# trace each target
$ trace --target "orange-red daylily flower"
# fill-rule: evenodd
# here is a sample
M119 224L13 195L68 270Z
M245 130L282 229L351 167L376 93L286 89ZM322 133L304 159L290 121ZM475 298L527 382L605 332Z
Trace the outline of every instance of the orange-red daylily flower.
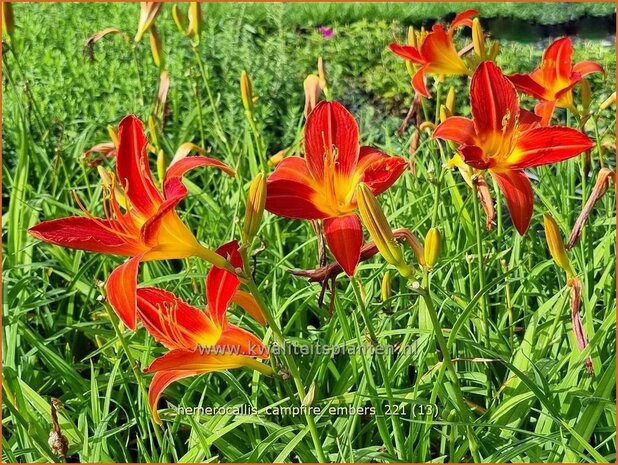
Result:
M453 33L456 28L462 26L472 27L472 17L479 13L475 9L469 9L458 14L450 25L446 32L442 24L434 25L431 32L419 34L415 39L415 45L390 44L389 47L395 54L420 66L412 78L412 85L416 92L425 97L432 98L425 84L425 74L430 73L441 75L469 75L473 73L468 65L459 55L453 43Z
M529 74L513 74L508 77L517 89L542 101L535 107L535 113L542 117L543 125L549 124L555 107L572 109L576 114L578 109L574 106L572 88L587 75L596 72L604 73L604 69L597 63L590 61L583 61L572 65L572 56L573 50L571 40L566 37L557 40L550 44L543 54L541 66Z
M295 156L287 157L279 163L267 183L266 209L279 216L296 219L322 220L327 244L337 261L348 275L353 276L359 260L363 237L360 220L355 211L356 207L355 188L361 182L366 184L375 196L387 190L405 170L406 161L399 157L389 156L372 147L360 147L358 126L353 116L338 102L321 101L308 116L304 136L305 158Z
M259 338L247 331L228 322L226 315L230 303L234 302L239 304L261 323L265 322L258 305L250 295L239 290L240 282L237 276L228 271L213 266L206 279L206 291L207 305L205 312L188 304L170 292L157 288L142 288L137 290L138 315L148 332L158 341L171 350L155 360L145 371L154 374L149 390L149 402L155 421L161 423L157 411L158 399L165 388L175 381L188 377L210 372L243 367L255 369L267 375L272 373L271 367L258 361L254 357L268 359L268 351ZM235 268L242 267L242 260L236 240L219 247L217 253L226 258Z
M147 142L142 122L136 117L131 115L124 118L119 125L116 169L118 179L124 191L123 199L117 199L115 181L108 188L109 193L104 202L105 218L96 218L83 209L87 216L74 216L42 222L28 230L34 237L53 244L75 249L133 257L110 273L106 287L108 300L121 319L129 328L134 329L136 320L136 282L139 262L149 260L179 259L194 256L199 256L219 266L225 266L225 260L213 251L201 245L176 213L175 207L188 193L181 179L187 171L199 166L214 166L233 176L235 172L222 162L208 157L194 156L184 158L170 165L163 180L163 193L156 188L149 166L146 151Z
M593 142L584 134L574 129L565 127L539 127L538 118L529 112L520 109L516 90L514 86L493 62L485 61L479 67L472 78L470 96L473 119L457 116L449 117L435 129L433 137L452 141L459 145L458 152L467 164L477 169L488 169L505 196L511 217L516 228L521 235L525 233L529 225L533 210L533 194L530 182L523 169L558 162L573 157L593 146Z

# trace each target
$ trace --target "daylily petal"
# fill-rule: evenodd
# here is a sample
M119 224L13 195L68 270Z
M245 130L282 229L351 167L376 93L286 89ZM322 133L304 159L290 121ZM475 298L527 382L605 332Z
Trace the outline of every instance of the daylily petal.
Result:
M599 64L595 62L591 61L581 61L583 62L576 63L573 67L573 72L579 73L582 77L596 72L605 74L604 68Z
M165 198L176 197L182 194L183 198L186 194L186 187L183 192L184 185L178 182L188 171L201 166L210 166L219 168L227 174L231 176L235 176L235 171L226 164L218 160L209 157L201 156L190 156L181 159L170 165L166 172L163 187Z
M260 339L250 332L231 324L227 324L219 340L216 345L220 350L226 350L218 353L231 353L235 355L242 355L266 359L269 357L268 351Z
M152 252L145 258L150 260L157 259L169 259L186 258L195 255L196 250L200 247L194 235L180 219L174 210L184 196L175 197L167 200L160 206L158 211L145 222L141 231L142 241L152 247Z
M269 177L267 181L267 195L265 208L270 212L283 217L298 219L322 219L330 215L318 207L318 203L321 196L315 188L315 182L308 170L306 160L300 157L292 156L285 159L278 164L275 170Z
M106 292L108 301L123 323L131 330L135 330L136 324L137 302L137 277L139 266L144 254L143 253L135 256L116 268L109 276L106 285Z
M373 147L363 146L360 150L360 158L356 170L359 181L365 183L371 190L374 195L379 195L390 187L406 169L407 163L402 157L390 156Z
M490 167L490 161L485 160L483 151L481 147L474 145L462 145L457 149L465 163L474 168L479 169L486 169Z
M172 383L181 379L198 375L207 372L202 370L172 370L168 371L164 371L156 372L149 386L148 397L149 404L155 423L162 425L162 422L159 416L157 406L160 396L165 389Z
M532 188L529 180L524 172L520 170L489 170L492 176L498 184L505 197L512 221L519 234L523 236L527 230L529 226L533 211L533 202L534 200Z
M221 329L210 319L206 313L188 304L170 292L157 288L142 288L137 290L137 299L138 317L148 332L152 335L154 339L171 349L185 348L187 349L194 348L198 345L208 346L216 343L221 335Z
M360 258L360 252L363 242L363 236L361 224L359 217L355 214L351 214L343 217L328 218L324 220L324 232L327 244L334 257L341 266L348 276L353 276Z
M553 41L544 52L540 69L541 69L545 87L556 89L556 85L570 80L572 69L572 56L573 50L570 38L566 37Z
M479 14L478 10L473 9L469 9L458 13L451 23L449 27L449 35L453 33L455 28L462 26L466 26L471 27L472 23L471 18Z
M341 176L346 177L352 175L357 164L359 155L358 126L353 116L344 106L337 102L321 101L308 116L304 134L306 162L310 172L316 180L324 180L325 172L334 169ZM325 166L325 165L334 164L334 166Z
M426 98L431 99L431 95L428 90L426 85L425 78L425 73L428 66L429 65L425 65L418 69L412 78L412 86L417 93Z
M206 281L206 293L209 311L215 320L221 325L225 320L225 315L233 296L240 285L238 277L226 270L213 266L209 272ZM230 262L234 268L238 268L242 267L242 258L238 249L239 245L235 240L225 244L218 248L216 252Z
M541 127L528 130L519 136L514 152L508 157L507 162L512 169L523 169L562 161L575 156L593 147L594 143L583 133L575 129L564 127Z
M150 385L148 394L149 402L155 421L161 423L157 413L158 400L162 392L173 382L184 378L206 373L244 367L257 370L267 376L272 374L272 368L268 365L255 360L250 357L239 355L220 355L204 354L199 350L176 349L154 360L152 364L144 371L148 373L155 373Z
M104 253L130 256L140 252L140 248L124 239L122 234L114 232L121 230L120 225L117 221L103 219L74 216L42 222L32 227L28 231L31 235L43 241L56 245L81 250Z
M433 133L433 138L451 141L459 145L475 145L476 133L473 121L467 118L459 116L451 116L437 126Z
M391 51L400 57L411 61L417 64L425 64L425 61L416 47L394 43L393 43L389 45Z
M494 62L484 61L477 69L472 78L470 95L473 118L478 135L489 134L510 134L516 123L519 113L519 104L515 88Z
M147 142L142 122L135 115L129 115L122 120L119 126L118 135L119 141L117 151L117 172L120 183L123 187L132 207L146 216L153 214L163 200L153 181L146 150Z
M519 120L519 130L523 132L527 130L540 125L542 120L539 116L532 112L524 109L520 109Z
M541 102L536 105L534 111L537 116L541 119L540 126L548 126L551 122L554 110L556 106L556 101L552 100L552 101Z
M453 44L451 35L447 34L442 25L438 24L433 26L432 32L428 34L420 49L422 56L427 64L427 72L438 74L455 75L464 75L468 74L468 67L458 54Z
M547 91L544 86L533 79L530 75L526 74L512 74L507 77L514 85L518 90L538 99L544 99L548 96ZM551 98L551 95L548 97Z
M262 311L254 297L250 294L246 292L238 289L232 298L232 302L239 306L256 320L259 324L264 325L266 324L266 319Z

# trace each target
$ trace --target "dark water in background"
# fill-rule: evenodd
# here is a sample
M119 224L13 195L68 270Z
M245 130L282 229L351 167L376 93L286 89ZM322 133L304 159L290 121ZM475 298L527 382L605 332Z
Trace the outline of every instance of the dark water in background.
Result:
M567 22L554 24L541 24L534 21L515 18L496 17L492 18L482 18L482 26L495 38L516 41L524 43L534 43L543 39L569 35L574 35L587 39L607 39L616 35L616 13L605 16L584 16L572 19ZM467 28L462 30L465 35L470 35L471 31ZM448 20L452 20L455 15L449 15Z
M493 36L499 39L505 39L516 40L522 42L534 42L543 38L567 35L576 35L582 38L593 39L602 39L615 35L616 29L616 14L609 16L587 16L559 24L544 25L533 22L515 19L495 18L491 18L486 21L487 28Z

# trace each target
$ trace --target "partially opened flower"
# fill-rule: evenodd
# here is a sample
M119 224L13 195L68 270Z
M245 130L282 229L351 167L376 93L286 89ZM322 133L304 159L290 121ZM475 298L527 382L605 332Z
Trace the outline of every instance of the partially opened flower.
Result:
M555 107L571 109L576 115L578 109L574 106L572 88L587 75L596 72L604 73L604 69L597 63L590 61L583 61L572 65L572 58L573 50L571 40L566 37L557 40L550 44L543 54L541 65L530 74L515 74L508 76L517 89L541 101L535 109L536 114L542 117L544 126L549 123Z
M155 186L149 166L146 151L147 142L142 122L132 114L124 118L119 125L116 169L118 180L124 191L123 199L117 199L115 180L107 187L108 194L104 200L105 218L96 218L84 209L85 216L75 216L46 221L32 227L29 231L34 237L53 244L75 249L133 257L110 273L106 286L107 296L110 303L121 319L129 328L134 329L136 320L136 279L140 261L186 258L192 256L199 256L219 266L227 266L225 259L213 251L201 245L176 213L175 208L188 192L181 179L187 171L199 166L214 166L231 175L235 172L221 161L201 156L186 157L170 165L163 180L163 192L159 191Z
M458 14L452 22L447 31L442 24L434 25L431 32L427 33L423 30L418 34L412 34L412 44L406 45L393 43L388 47L397 55L419 66L412 79L412 85L416 92L425 97L432 98L425 84L425 74L429 73L437 75L470 75L474 71L459 55L453 43L453 33L456 28L462 26L472 27L472 17L478 14L477 10L469 9Z
M154 374L149 390L149 403L156 422L161 423L156 408L161 394L167 386L180 379L205 373L243 367L255 369L266 375L272 374L272 369L254 358L268 359L268 351L259 338L253 334L227 321L226 313L231 303L236 302L264 325L264 319L256 302L250 295L239 290L240 280L230 272L213 266L207 277L206 284L207 307L203 311L188 304L170 292L157 288L142 288L137 291L138 316L149 333L158 341L170 349L168 353L154 360L145 372ZM226 258L235 268L243 266L238 241L232 241L220 247L216 252Z
M523 169L558 162L573 157L593 146L593 142L584 134L574 129L563 127L539 127L537 118L527 111L520 109L516 89L497 66L492 62L486 61L481 64L472 78L470 94L473 119L457 116L449 117L435 129L433 137L452 141L458 144L458 151L465 163L477 169L488 170L504 193L513 223L521 236L525 233L529 225L533 210L533 194L530 182Z
M405 170L406 164L405 159L387 155L372 147L359 146L359 132L357 124L352 115L338 102L321 101L308 116L304 136L305 158L294 156L283 158L267 181L266 209L279 216L296 219L322 220L327 244L337 261L348 275L353 276L359 260L363 237L360 220L355 211L357 205L355 193L356 186L360 183L365 183L375 196L387 190Z

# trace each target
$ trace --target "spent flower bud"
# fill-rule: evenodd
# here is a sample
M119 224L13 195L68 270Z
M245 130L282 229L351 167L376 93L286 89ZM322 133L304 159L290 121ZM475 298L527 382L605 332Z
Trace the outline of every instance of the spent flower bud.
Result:
M150 29L161 10L163 3L161 2L140 2L140 17L138 26L138 30L134 39L135 42L139 42L142 38L145 33Z

